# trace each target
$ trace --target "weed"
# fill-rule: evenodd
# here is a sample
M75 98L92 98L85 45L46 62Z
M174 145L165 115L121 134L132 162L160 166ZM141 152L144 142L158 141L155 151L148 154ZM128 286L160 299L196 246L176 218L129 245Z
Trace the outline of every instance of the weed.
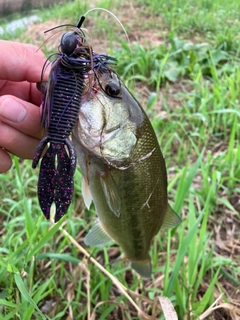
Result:
M175 211L182 214L182 225L169 231L162 230L154 239L150 252L153 266L152 278L142 280L128 266L121 263L109 265L109 261L119 255L118 246L107 246L103 249L82 247L84 236L95 219L95 208L85 209L81 195L81 173L78 168L75 175L75 195L67 215L54 225L44 219L38 204L36 191L37 173L31 169L31 162L13 158L14 165L7 173L0 176L0 210L1 232L0 261L0 314L6 319L48 319L67 318L71 319L110 318L115 319L164 318L157 297L167 296L177 312L179 319L203 319L211 315L212 319L219 319L218 309L229 319L236 320L239 316L240 260L239 230L240 194L240 131L239 90L240 86L238 20L240 9L239 1L215 0L157 0L140 0L136 3L116 2L116 7L109 1L102 1L96 5L111 9L126 26L131 24L131 35L142 29L137 42L128 43L120 36L116 37L105 14L93 13L89 19L89 31L95 43L96 37L110 44L105 50L118 58L117 71L143 104L155 130L167 163L169 198ZM75 23L81 15L89 9L85 2L72 1L38 12L44 22L50 19ZM146 35L143 31L162 37L161 44L146 45ZM24 33L16 35L23 41L34 42L33 38Z

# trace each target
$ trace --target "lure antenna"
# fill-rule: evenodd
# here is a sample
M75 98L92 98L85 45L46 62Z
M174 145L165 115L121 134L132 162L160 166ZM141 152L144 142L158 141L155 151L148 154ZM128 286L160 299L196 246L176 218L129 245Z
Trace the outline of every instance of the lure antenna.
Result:
M84 15L82 16L81 16L80 20L78 22L76 27L80 29L86 17Z
M63 27L77 27L75 25L71 24L62 24L64 25L60 25L52 28L45 31L43 32L46 33L47 33L53 30Z
M84 14L79 20L76 26L72 24L63 24L52 28L45 31L43 32L46 33L47 33L53 30L63 27L78 27L76 28L80 29L85 19L85 18Z

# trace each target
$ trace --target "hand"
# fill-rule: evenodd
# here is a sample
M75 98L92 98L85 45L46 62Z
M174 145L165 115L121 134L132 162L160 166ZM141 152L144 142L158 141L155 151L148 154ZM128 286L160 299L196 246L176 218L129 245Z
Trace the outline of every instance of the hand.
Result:
M32 45L0 40L0 173L5 172L10 169L12 162L9 152L23 159L31 159L40 140L43 137L44 133L40 123L40 112L41 98L40 93L36 87L36 83L40 81L42 68L46 58L42 52L36 47Z

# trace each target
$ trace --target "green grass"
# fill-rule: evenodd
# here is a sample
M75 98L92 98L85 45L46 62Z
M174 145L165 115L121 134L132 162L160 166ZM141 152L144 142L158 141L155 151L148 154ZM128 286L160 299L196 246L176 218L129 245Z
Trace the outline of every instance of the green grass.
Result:
M122 292L128 293L146 315L155 314L155 318L164 319L159 307L153 300L160 296L168 296L180 319L204 319L204 312L209 311L208 319L236 319L240 315L231 311L239 297L237 292L240 287L239 209L240 193L240 110L239 89L240 85L239 56L239 24L240 1L142 0L132 7L126 1L122 6L119 1L113 6L110 1L100 1L96 5L112 10L124 24L129 34L142 33L138 41L127 43L116 22L102 13L95 12L86 17L86 25L92 38L102 46L102 41L107 44L105 50L118 58L117 71L146 110L155 130L167 163L169 182L169 199L176 212L182 215L182 225L169 231L163 230L154 238L150 253L153 265L152 279L143 280L121 262L109 266L109 261L119 254L118 246L107 246L103 249L86 248L93 258L103 264L108 271L126 287L127 291L101 271L98 266L71 238L68 234L80 244L95 219L95 212L92 206L89 212L85 209L81 195L81 173L79 168L75 175L75 191L74 198L67 215L54 226L44 218L39 207L36 192L38 176L36 170L31 170L31 161L23 161L14 157L14 165L7 173L0 176L0 219L1 223L0 268L0 319L90 319L90 314L98 319L141 319L128 296ZM55 6L47 10L37 11L44 21L51 19L75 24L81 14L88 10L86 2L72 1L59 7ZM162 40L161 44L148 43L144 32L148 32L149 38L154 34ZM17 36L21 41L34 42L29 35L18 31ZM218 304L224 304L222 308L214 311L208 308L221 296ZM16 35L4 37L16 39ZM114 28L109 28L109 23L113 23ZM48 42L44 48L47 54Z

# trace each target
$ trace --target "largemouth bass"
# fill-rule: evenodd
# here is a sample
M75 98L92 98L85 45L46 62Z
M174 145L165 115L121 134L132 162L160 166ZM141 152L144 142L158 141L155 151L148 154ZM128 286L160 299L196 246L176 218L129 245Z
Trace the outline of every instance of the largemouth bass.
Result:
M180 219L169 206L167 190L167 175L165 162L152 126L145 112L121 81L113 69L99 60L98 66L94 70L94 74L90 76L86 84L80 107L78 120L73 131L73 140L76 150L83 177L82 191L85 203L88 209L93 199L98 218L94 225L85 238L85 244L92 246L102 246L111 241L117 242L123 250L123 255L118 259L129 260L132 266L142 277L150 277L152 270L149 252L152 239L158 232L161 227L172 227L179 223Z

